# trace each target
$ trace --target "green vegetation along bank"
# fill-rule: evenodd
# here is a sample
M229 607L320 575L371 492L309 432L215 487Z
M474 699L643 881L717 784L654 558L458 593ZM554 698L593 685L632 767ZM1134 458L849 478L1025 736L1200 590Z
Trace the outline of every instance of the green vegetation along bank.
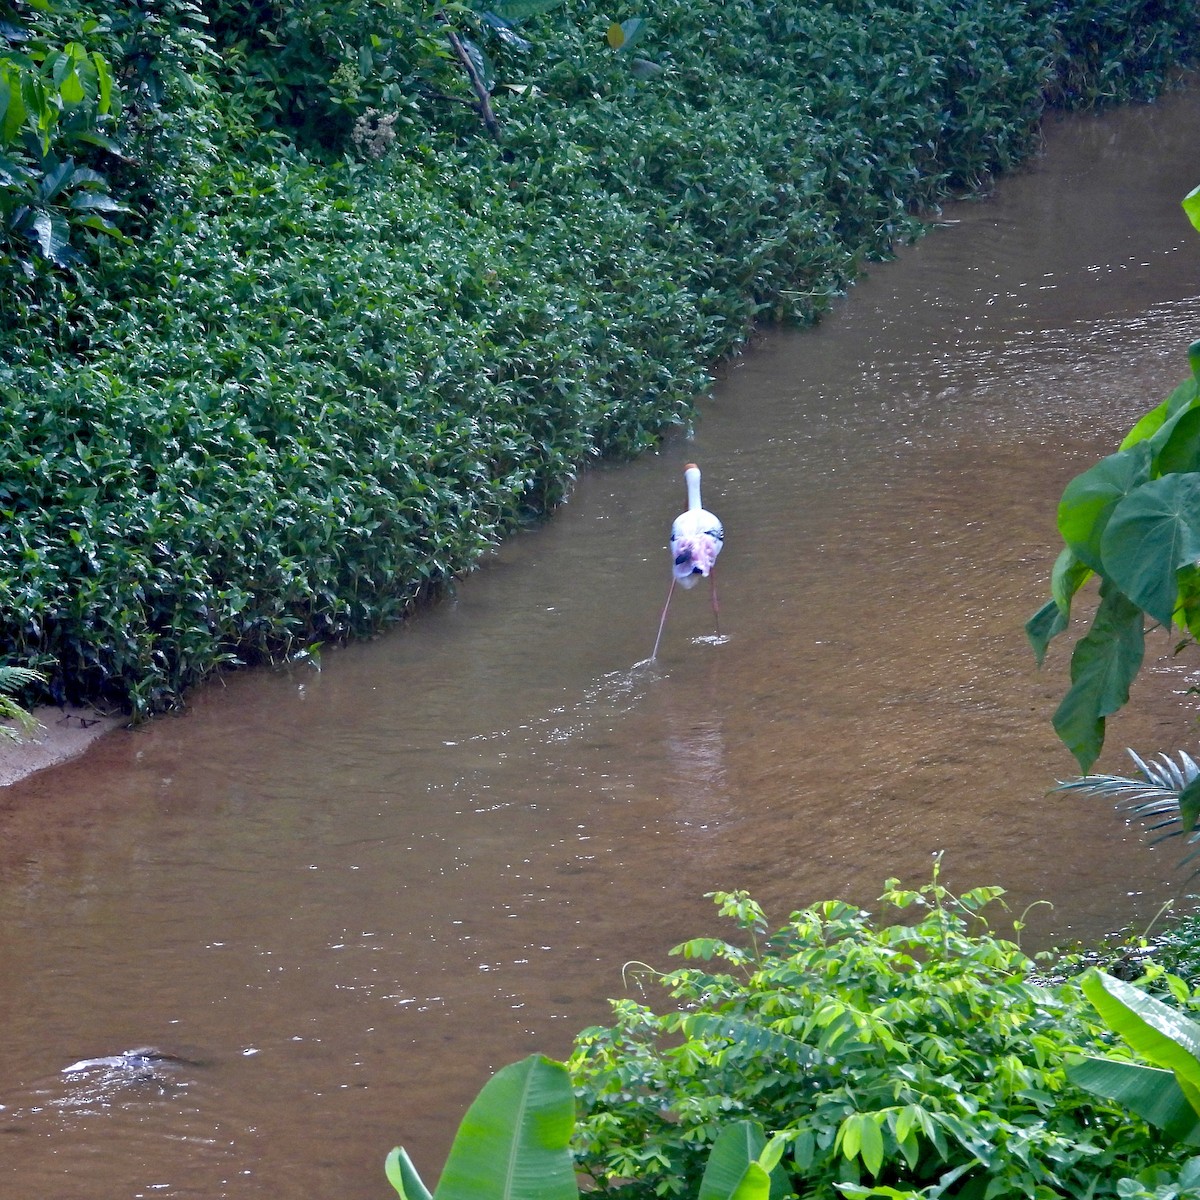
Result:
M666 0L644 13L534 0L475 7L403 0L331 0L299 6L210 0L0 0L0 622L0 659L44 671L55 695L106 702L141 716L177 704L188 687L217 669L380 628L471 563L505 531L558 503L578 467L594 455L634 455L688 416L714 362L737 351L757 322L814 320L866 260L883 256L944 196L977 187L1033 150L1046 104L1084 105L1153 96L1200 48L1192 0L780 0L774 3Z
M1141 960L1138 984L1060 957L1054 979L988 926L1003 889L982 886L956 896L939 883L936 861L932 882L914 891L888 880L875 916L842 901L826 901L795 912L773 933L759 907L745 892L713 893L722 914L738 926L731 938L697 937L672 950L685 964L664 974L633 962L624 971L646 1000L613 1001L613 1025L582 1030L567 1065L534 1056L501 1071L485 1086L459 1128L432 1200L655 1200L674 1197L719 1200L1193 1200L1200 1196L1200 1028L1193 1020L1200 992L1168 968L1180 961L1165 944L1161 961ZM385 1159L386 1175L403 1200L431 1200L417 1167L401 1145Z

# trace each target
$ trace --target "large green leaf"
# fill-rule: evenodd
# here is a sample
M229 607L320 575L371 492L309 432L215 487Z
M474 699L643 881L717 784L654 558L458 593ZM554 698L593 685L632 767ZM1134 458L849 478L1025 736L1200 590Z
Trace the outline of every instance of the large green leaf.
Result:
M502 1069L488 1081L463 1118L435 1193L436 1200L578 1200L578 1191L569 1144L574 1127L575 1110L573 1089L565 1066L538 1054Z
M1064 491L1058 510L1058 528L1064 540L1080 562L1098 572L1103 572L1101 537L1112 513L1121 500L1150 479L1151 447L1145 442L1140 442L1128 449L1106 457L1070 482Z
M767 1144L762 1128L755 1122L745 1120L732 1123L721 1130L713 1145L699 1189L698 1200L768 1200L770 1193L770 1176L757 1160Z
M1113 508L1100 541L1105 572L1127 596L1163 625L1170 627L1179 596L1178 570L1200 559L1200 473L1167 475L1142 485Z
M1194 1142L1200 1137L1200 1119L1177 1082L1174 1073L1167 1070L1114 1059L1089 1057L1066 1066L1066 1074L1073 1083L1095 1095L1120 1103L1163 1131L1172 1140Z
M1088 634L1077 643L1071 661L1071 686L1054 715L1053 722L1058 735L1074 755L1085 774L1098 755L1104 741L1104 719L1127 703L1129 687L1140 667L1144 653L1143 613L1138 607L1107 581L1101 587L1101 601Z
M1171 1007L1145 993L1133 985L1093 968L1082 977L1081 988L1106 1023L1138 1054L1152 1064L1172 1072L1196 1112L1200 1111L1200 1027Z

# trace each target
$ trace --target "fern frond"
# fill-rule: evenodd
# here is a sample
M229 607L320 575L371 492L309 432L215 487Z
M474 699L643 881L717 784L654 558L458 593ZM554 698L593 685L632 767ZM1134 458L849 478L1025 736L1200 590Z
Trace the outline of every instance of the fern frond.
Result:
M1178 762L1163 752L1147 761L1130 748L1128 752L1139 772L1139 777L1098 774L1060 782L1054 791L1086 792L1114 800L1116 808L1145 823L1149 833L1167 830L1151 840L1151 846L1183 834L1180 817L1180 793L1200 775L1200 765L1185 751L1178 751ZM1200 856L1200 848L1187 855L1179 865L1186 865ZM1200 830L1191 830L1186 840L1190 845L1200 839ZM1192 875L1200 874L1199 867Z

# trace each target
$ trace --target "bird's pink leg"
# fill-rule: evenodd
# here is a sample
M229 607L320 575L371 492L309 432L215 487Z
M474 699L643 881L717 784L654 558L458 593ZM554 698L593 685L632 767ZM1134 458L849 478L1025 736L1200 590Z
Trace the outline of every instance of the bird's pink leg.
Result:
M652 661L656 660L657 652L666 620L668 608L675 584L675 579L673 575L667 597L662 613L654 647L650 660Z
M709 578L710 584L710 596L716 629L716 636L720 638L719 617L719 606L715 578L715 564L710 570Z

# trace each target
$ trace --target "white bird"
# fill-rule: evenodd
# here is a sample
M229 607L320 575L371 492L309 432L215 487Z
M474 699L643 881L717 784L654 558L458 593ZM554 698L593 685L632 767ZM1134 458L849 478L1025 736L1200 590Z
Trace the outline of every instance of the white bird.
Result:
M691 589L701 577L708 577L710 584L710 597L717 633L719 637L719 607L715 583L715 562L723 546L724 532L720 520L712 513L703 508L701 500L701 471L695 463L686 464L684 473L689 507L673 521L669 547L672 559L672 579L662 614L651 660L656 657L675 583Z

